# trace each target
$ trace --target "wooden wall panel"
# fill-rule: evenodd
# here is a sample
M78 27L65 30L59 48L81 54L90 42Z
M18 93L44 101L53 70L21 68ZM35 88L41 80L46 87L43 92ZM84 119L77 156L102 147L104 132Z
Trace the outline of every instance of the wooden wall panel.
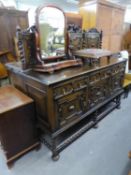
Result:
M0 39L1 37L0 44L0 51L10 50L15 56L14 39L14 38L16 34L16 26L18 26L18 25L23 29L27 28L28 26L28 13L24 11L12 10L4 9L0 9Z

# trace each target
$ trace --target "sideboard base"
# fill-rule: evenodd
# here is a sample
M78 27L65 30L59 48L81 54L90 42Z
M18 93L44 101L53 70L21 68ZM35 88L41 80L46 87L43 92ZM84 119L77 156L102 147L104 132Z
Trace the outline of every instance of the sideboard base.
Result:
M60 156L59 153L69 145L81 136L90 129L96 126L98 127L98 122L104 118L108 114L115 109L120 109L120 107L121 95L123 91L120 91L117 96L116 96L110 101L104 105L97 109L89 115L87 116L82 120L76 124L64 131L59 134L52 134L46 133L42 136L42 140L47 147L52 151L52 159L55 161L59 160Z

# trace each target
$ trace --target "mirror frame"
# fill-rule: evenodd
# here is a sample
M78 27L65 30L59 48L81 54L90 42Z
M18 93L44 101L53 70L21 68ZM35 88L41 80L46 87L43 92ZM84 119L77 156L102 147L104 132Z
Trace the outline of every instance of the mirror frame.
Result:
M36 25L36 29L37 27L39 37L38 40L37 50L39 50L40 57L41 59L41 51L40 36L40 31L39 18L41 10L45 8L46 7L50 7L55 8L59 10L63 13L64 19L64 27L65 25L64 30L64 40L65 38L64 47L64 54L59 56L51 56L47 57L47 61L49 57L50 60L50 58L55 59L62 58L67 55L67 31L66 26L67 22L66 21L66 17L64 11L60 8L54 5L42 5L38 7L35 12L36 14L35 19Z

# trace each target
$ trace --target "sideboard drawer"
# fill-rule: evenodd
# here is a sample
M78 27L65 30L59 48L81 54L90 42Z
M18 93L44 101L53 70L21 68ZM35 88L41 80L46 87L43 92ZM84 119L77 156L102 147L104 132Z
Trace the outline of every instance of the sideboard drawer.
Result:
M95 83L99 81L100 81L100 72L94 72L92 73L91 73L89 77L89 81L90 85Z
M61 85L54 88L54 99L58 99L67 95L71 94L73 91L73 87L71 82L65 84L61 84Z
M53 95L55 100L59 99L60 98L64 97L73 93L74 92L79 91L83 89L87 88L89 80L88 81L88 76L84 76L82 77L76 78L63 83L59 84L54 87L53 88Z
M68 123L69 122L76 119L76 118L81 116L79 115L83 113L86 111L87 111L88 107L88 92L87 94L82 92L78 93L77 93L70 95L66 98L64 98L60 100L58 100L56 104L57 104L57 111L58 119L60 126L61 126Z

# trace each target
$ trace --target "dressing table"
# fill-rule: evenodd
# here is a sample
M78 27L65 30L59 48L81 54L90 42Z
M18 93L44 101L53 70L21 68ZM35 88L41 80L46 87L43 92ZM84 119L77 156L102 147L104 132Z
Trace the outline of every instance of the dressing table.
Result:
M18 35L24 37L20 41L20 46L23 46L21 56L21 62L16 62L8 63L6 66L9 72L10 78L15 87L16 87L32 98L35 102L37 114L37 121L36 126L40 129L42 134L41 139L51 149L53 160L58 160L59 156L59 152L63 150L67 146L74 141L94 125L111 111L116 108L120 108L120 97L123 92L123 88L122 88L125 70L126 60L121 58L111 58L108 62L108 58L102 57L99 62L99 65L94 64L90 65L82 62L80 58L76 59L75 55L72 59L69 50L68 40L64 40L64 54L61 55L61 60L51 63L49 68L53 68L55 69L45 71L45 67L48 63L43 62L49 60L48 56L57 57L56 53L51 52L54 50L56 51L54 44L50 45L54 40L51 41L52 36L54 36L54 31L59 33L56 26L53 30L49 29L48 32L51 31L50 35L51 37L47 39L47 42L42 44L45 40L43 39L39 40L36 48L36 35L40 37L47 37L47 31L43 29L36 33L32 31L27 33L25 31L24 35ZM38 14L37 21L40 17L41 22L48 18L48 22L51 18L46 11L51 8L48 6L44 12L45 7L39 7L38 12L40 9L47 15L41 17ZM64 38L67 38L67 33L65 23L63 23ZM61 65L58 71L56 68L60 64ZM63 61L65 61L67 66L63 65ZM41 36L43 31L46 36ZM32 44L33 50L30 49ZM77 66L74 64L78 61ZM59 10L58 8L50 7ZM46 48L49 53L46 53ZM51 51L48 51L49 47ZM66 20L65 17L62 19ZM59 37L62 38L61 34Z

